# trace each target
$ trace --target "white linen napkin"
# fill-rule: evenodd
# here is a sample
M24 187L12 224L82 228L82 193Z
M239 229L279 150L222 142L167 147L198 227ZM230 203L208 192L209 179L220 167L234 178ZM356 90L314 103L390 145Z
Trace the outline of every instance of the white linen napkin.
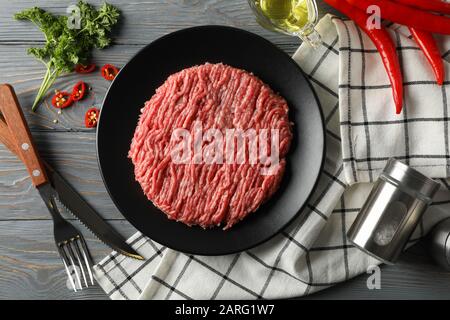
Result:
M351 184L357 182L374 182L390 157L394 157L428 176L435 178L449 178L450 167L448 102L450 95L448 79L442 87L436 85L435 76L423 53L412 38L407 28L399 25L392 25L390 29L392 38L396 44L402 71L405 94L402 114L396 115L388 77L378 53L372 42L355 24L336 20L340 46L339 73L339 104L344 170L347 182ZM450 47L450 36L438 36L440 51L443 55L446 75L450 74L450 65L447 61Z
M94 267L97 281L111 299L229 299L286 298L306 295L354 277L379 262L348 243L346 233L371 189L372 183L352 184L357 181L365 182L375 180L387 157L397 156L429 175L442 178L447 177L448 146L448 119L442 97L448 83L442 88L432 83L432 74L416 45L395 26L391 26L392 34L399 39L399 52L404 55L403 64L407 71L406 82L425 82L425 84L406 84L406 113L396 117L392 104L390 88L383 88L388 82L379 58L366 36L358 31L352 22L326 16L319 23L317 27L324 44L316 51L302 44L293 58L298 62L313 85L325 116L327 145L325 166L317 188L306 207L296 220L275 238L251 250L237 254L215 257L189 255L171 250L137 233L128 240L137 251L145 257L147 261L137 261L113 252ZM431 225L443 218L450 207L450 186L442 179L443 186L411 239L412 243L424 235ZM415 157L421 154L434 157Z

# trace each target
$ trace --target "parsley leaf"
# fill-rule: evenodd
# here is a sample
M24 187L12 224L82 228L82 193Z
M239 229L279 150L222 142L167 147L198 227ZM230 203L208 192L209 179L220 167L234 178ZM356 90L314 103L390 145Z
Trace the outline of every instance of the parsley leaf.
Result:
M84 64L88 62L93 48L103 49L111 44L110 32L119 19L120 13L117 8L105 2L98 10L91 5L83 1L79 1L77 5L80 10L81 24L81 29L70 29L67 22L68 16L57 16L37 7L27 9L15 14L14 18L18 20L24 20L32 22L43 32L46 42L43 47L33 47L28 49L28 54L32 55L46 66L46 73L32 107L32 110L35 111L39 103L48 91L55 81L57 77L63 73L72 72L76 64L80 63Z

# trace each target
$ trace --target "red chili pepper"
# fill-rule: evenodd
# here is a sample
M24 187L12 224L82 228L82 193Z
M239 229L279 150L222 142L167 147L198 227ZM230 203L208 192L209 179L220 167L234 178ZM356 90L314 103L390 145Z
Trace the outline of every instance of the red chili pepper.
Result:
M443 60L440 53L436 42L431 33L413 28L409 26L409 29L414 39L419 46L422 50L425 56L429 62L432 68L435 75L436 80L439 85L443 84L445 76L445 72Z
M93 107L93 108L88 109L85 115L85 126L88 128L92 128L97 126L98 121L100 112L98 108Z
M76 101L83 99L86 93L86 83L82 81L79 81L73 88L72 95L71 95L73 100Z
M440 13L446 14L450 14L450 3L447 3L440 0L393 0L396 2L409 6L424 10L437 12Z
M73 102L72 96L67 92L61 91L59 91L55 93L55 94L52 98L52 105L57 108L61 109L69 107Z
M401 112L403 104L403 79L395 45L386 29L382 27L379 29L368 29L367 24L368 15L364 12L353 6L344 0L324 0L328 4L346 15L356 23L370 38L376 47L381 57L388 76L392 87L393 97L397 115Z
M82 74L84 74L92 72L95 70L96 66L95 64L91 64L85 65L81 64L77 64L75 67L75 72Z
M119 71L118 68L110 64L106 64L102 67L101 72L102 76L107 80L112 81L115 77Z
M401 4L390 1L380 0L347 0L352 5L359 8L365 12L367 12L367 8L374 5L380 8L379 12L382 18L407 26L435 33L446 34L450 34L450 18L430 13L425 11ZM342 0L338 2L344 2L345 0Z

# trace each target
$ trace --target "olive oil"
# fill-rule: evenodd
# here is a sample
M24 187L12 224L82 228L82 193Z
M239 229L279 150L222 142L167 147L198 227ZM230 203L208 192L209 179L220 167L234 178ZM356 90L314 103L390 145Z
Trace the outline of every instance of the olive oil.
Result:
M310 19L309 14L314 14L314 12L309 12L310 8L308 6L307 0L255 0L255 4L260 10L266 18L270 20L272 24L276 26L276 27L289 33L295 33L300 31L303 29Z

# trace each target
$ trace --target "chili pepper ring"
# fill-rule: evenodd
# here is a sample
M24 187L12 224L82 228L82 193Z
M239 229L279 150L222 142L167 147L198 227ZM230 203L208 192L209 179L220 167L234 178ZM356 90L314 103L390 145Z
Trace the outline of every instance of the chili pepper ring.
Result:
M71 95L73 100L76 101L83 99L86 94L87 88L86 83L82 81L79 81L73 88L72 95Z
M61 91L57 91L53 97L52 98L52 105L57 108L61 109L69 107L73 102L72 95L67 92Z
M102 67L101 71L102 77L109 81L112 81L118 73L119 72L118 68L110 64L106 64Z
M93 107L89 109L88 109L85 115L85 126L88 128L92 128L96 127L98 122L100 111L98 108Z
M84 74L93 72L95 70L96 66L95 64L91 64L85 65L81 64L77 64L75 67L75 72L80 74Z

